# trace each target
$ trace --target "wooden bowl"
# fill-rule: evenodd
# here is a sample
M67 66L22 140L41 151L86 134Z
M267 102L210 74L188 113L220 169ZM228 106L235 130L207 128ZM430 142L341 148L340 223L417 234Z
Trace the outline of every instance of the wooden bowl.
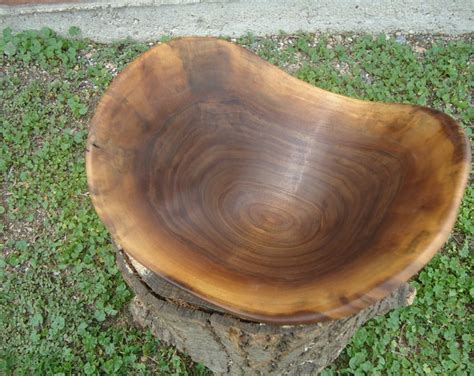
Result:
M350 315L382 298L413 275L430 260L446 239L454 223L470 167L469 144L460 126L449 116L428 108L410 105L374 103L333 94L297 80L248 51L225 41L211 38L181 38L149 50L133 62L113 82L98 104L89 135L87 155L87 172L91 196L96 210L115 240L138 261L164 278L202 298L245 318L280 324L316 322Z

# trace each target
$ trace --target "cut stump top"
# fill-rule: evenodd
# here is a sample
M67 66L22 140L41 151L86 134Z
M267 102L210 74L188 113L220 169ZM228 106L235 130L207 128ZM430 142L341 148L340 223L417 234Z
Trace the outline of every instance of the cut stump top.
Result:
M451 117L429 108L411 105L376 103L358 100L327 92L296 79L244 49L225 41L211 38L181 38L153 48L134 61L115 79L98 104L89 135L87 155L87 174L93 204L115 241L142 264L171 282L214 304L243 317L273 323L303 323L339 318L357 312L385 296L425 265L445 241L454 223L470 167L470 147L461 128Z

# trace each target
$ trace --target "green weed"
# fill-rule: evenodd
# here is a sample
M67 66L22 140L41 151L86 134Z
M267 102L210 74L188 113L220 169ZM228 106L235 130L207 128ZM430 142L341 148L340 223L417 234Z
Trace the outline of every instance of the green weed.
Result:
M97 101L115 74L150 45L128 41L102 46L76 37L80 35L78 28L70 28L70 38L64 38L47 29L16 34L7 28L0 39L0 171L2 178L0 195L0 373L7 374L208 374L204 367L195 365L173 348L162 345L149 334L131 326L125 307L132 296L116 266L110 237L91 206L86 185L84 152L89 120ZM428 105L454 115L472 137L473 44L460 38L453 40L437 39L417 47L417 43L400 44L384 35L341 36L302 34L261 38L249 34L236 41L305 81L334 92L375 101L396 101ZM340 358L325 374L435 374L468 375L472 370L468 355L472 352L473 325L469 305L473 298L472 264L474 188L470 187L466 192L454 234L443 249L412 282L419 290L414 305L372 320L360 329Z

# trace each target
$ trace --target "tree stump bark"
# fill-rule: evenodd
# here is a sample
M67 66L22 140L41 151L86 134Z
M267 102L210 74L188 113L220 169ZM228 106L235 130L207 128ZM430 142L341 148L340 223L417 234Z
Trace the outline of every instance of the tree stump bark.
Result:
M129 306L134 319L140 326L151 329L154 335L163 341L174 346L191 357L194 361L202 363L214 372L229 375L315 375L333 362L342 351L358 328L374 316L382 315L395 308L410 305L413 301L416 289L405 283L384 299L352 316L343 319L308 325L286 325L282 326L253 322L239 318L174 286L144 267L121 250L117 250L118 264L126 281L136 295Z

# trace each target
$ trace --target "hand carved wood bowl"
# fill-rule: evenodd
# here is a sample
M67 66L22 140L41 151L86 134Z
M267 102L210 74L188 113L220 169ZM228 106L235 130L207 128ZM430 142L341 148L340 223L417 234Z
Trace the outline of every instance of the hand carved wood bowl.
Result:
M411 105L374 103L341 96L319 89L292 77L246 50L227 42L211 38L182 38L153 48L138 58L115 79L97 106L88 141L87 173L93 204L115 240L138 261L164 278L200 297L243 317L270 323L306 323L338 318L352 314L382 298L426 264L446 240L453 225L467 179L470 163L469 145L461 128L451 117L432 109Z

